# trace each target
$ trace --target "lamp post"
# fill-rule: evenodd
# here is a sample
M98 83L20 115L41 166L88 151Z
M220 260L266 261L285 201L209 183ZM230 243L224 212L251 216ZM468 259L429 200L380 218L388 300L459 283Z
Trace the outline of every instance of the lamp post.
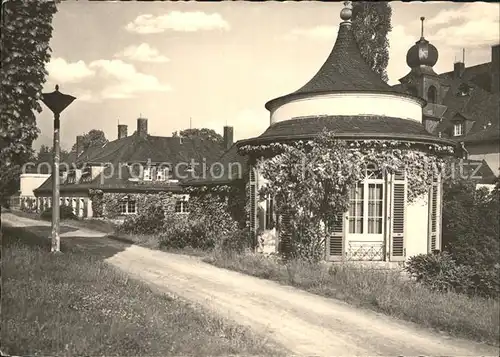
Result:
M60 150L60 113L73 102L76 98L70 95L62 94L59 90L59 86L55 85L55 91L50 93L42 93L42 101L54 114L53 150L52 186L52 237L51 252L60 252L59 224L60 216L60 201L59 197L60 181L59 172Z

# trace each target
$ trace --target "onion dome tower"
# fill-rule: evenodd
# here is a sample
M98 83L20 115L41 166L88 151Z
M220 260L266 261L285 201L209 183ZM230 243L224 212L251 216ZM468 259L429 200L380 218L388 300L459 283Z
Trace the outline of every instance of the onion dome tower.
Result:
M418 96L398 91L383 81L379 74L372 70L363 58L353 33L351 20L352 12L351 4L348 0L340 14L341 20L336 41L328 57L317 73L304 86L292 93L271 100L264 106L270 111L270 125L264 133L257 137L241 141L238 146L249 145L256 145L279 141L307 139L312 138L324 129L335 132L337 137L345 139L398 139L423 142L443 142L442 139L430 134L422 124L422 108L426 105L426 101ZM434 64L437 59L437 50L423 38L416 44L417 53L427 51L428 56L414 57L412 48L408 57L410 63L421 68Z
M431 104L440 102L440 83L433 67L437 62L439 56L438 51L429 41L424 38L424 22L425 18L421 16L421 38L407 51L406 62L410 68L410 72L404 77L399 80L403 85L403 90L407 93L421 97Z

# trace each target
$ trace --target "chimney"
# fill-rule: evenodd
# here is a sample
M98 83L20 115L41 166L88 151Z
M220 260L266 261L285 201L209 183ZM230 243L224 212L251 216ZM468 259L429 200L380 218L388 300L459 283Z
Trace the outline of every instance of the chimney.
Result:
M146 137L148 134L148 128L147 123L148 125L148 120L145 118L138 118L137 121L137 135L138 135L142 137Z
M453 77L456 79L456 78L460 78L463 76L465 69L465 63L463 62L455 62L454 65Z
M84 137L80 135L76 137L76 154L78 158L83 152L84 150Z
M228 150L233 144L233 134L234 132L233 127L229 126L224 126L224 134L223 138L224 144L224 150Z
M492 58L491 63L491 91L492 93L496 93L500 92L500 44L491 47L491 54Z
M118 139L121 139L127 137L127 125L119 124L118 127Z

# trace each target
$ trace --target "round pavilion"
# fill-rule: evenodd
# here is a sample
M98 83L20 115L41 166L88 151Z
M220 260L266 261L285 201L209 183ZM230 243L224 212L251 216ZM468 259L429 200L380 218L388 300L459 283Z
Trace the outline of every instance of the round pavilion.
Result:
M300 140L311 140L325 129L334 132L336 138L348 141L358 141L397 142L408 145L431 156L443 151L453 154L456 144L452 141L435 136L427 132L422 122L425 100L412 94L396 91L381 79L368 65L363 58L352 31L350 6L348 1L341 13L341 22L335 44L324 64L309 82L295 92L271 100L264 106L270 111L270 127L260 136L238 142L239 150L251 156L259 157L259 149L275 143L288 143ZM440 249L441 201L441 184L440 175L435 175L427 196L412 202L407 200L410 176L403 173L367 175L359 185L360 189L352 191L350 201L355 202L326 240L325 260L403 261L411 256ZM289 238L280 226L276 229L268 217L273 209L272 199L260 200L257 192L266 182L254 164L250 171L249 193L250 203L250 225L254 232L282 243ZM379 204L381 214L374 214L369 207ZM408 53L410 62L417 55ZM427 44L416 44L421 47Z

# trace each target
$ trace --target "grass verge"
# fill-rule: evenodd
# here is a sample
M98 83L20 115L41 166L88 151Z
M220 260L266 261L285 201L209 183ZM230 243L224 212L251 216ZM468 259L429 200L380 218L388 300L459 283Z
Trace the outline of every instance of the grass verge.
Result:
M256 254L237 255L214 252L203 260L216 266L289 285L320 295L345 301L358 306L366 307L379 312L451 334L455 336L499 346L500 307L498 299L471 298L458 294L433 292L422 286L403 278L400 272L356 267L344 264L331 266L324 264L311 264L299 261L294 261L284 264L277 259Z
M3 227L2 272L2 322L1 329L2 351L14 355L75 356L79 355L132 356L148 356L189 355L193 356L260 355L278 355L283 354L246 329L235 325L174 297L155 293L147 286L128 277L99 259L75 248L65 247L65 254L48 254L49 241L40 239L30 233L17 228Z
M108 221L100 219L80 219L76 220L62 220L60 224L76 228L88 229L104 233L106 233L109 238L127 243L141 246L146 248L165 251L170 253L187 255L199 257L205 257L209 252L189 247L181 249L163 249L159 247L159 241L157 236L153 235L128 234L119 232L116 231L116 225ZM8 212L20 217L36 220L42 220L40 214L16 210Z

